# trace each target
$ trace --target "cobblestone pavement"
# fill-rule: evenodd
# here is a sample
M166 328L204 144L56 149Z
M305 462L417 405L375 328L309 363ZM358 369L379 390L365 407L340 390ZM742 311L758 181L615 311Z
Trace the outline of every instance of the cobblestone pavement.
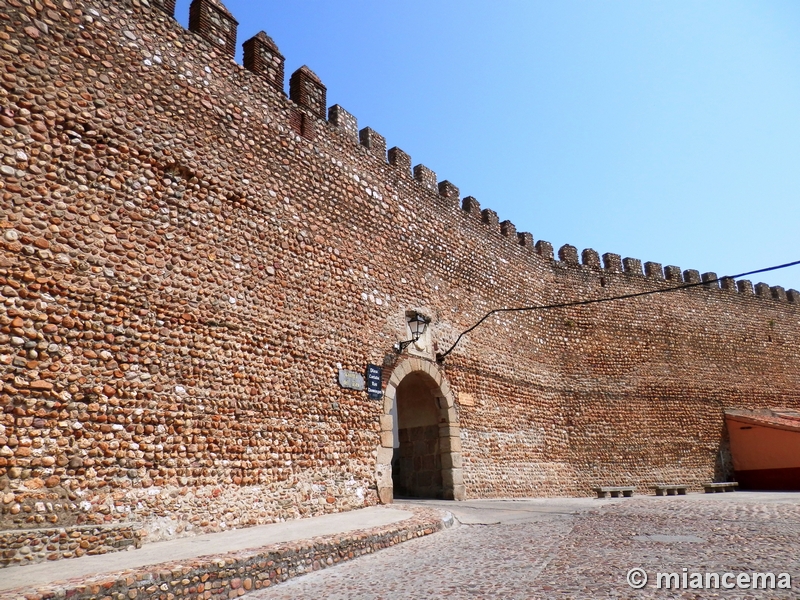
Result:
M800 598L800 494L752 494L739 492L731 494L633 498L621 500L589 500L473 501L459 504L429 503L450 509L462 524L447 531L393 547L338 566L293 579L274 588L252 594L251 598L274 599L326 598L333 600L371 599L462 598L538 599L561 598L591 599L600 598ZM689 589L690 573L723 573L784 572L791 576L792 590L739 589ZM677 572L680 581L684 568L688 569L686 589L656 589L656 572ZM645 589L633 590L626 582L627 572L636 566L645 570L650 579Z

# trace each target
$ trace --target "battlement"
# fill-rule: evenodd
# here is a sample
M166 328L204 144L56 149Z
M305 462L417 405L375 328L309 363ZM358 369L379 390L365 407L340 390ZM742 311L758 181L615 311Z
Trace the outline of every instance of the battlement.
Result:
M488 234L504 238L531 257L564 268L615 276L641 278L656 284L660 282L677 285L707 282L703 289L712 289L784 302L796 303L800 298L800 292L760 283L754 286L748 281L737 281L727 278L717 281L716 273L703 273L690 269L682 271L676 266L641 260L606 252L602 256L592 248L578 251L577 247L567 244L559 248L556 259L551 243L535 239L532 233L518 231L513 222L499 218L496 212L489 208L481 208L480 202L472 196L461 197L459 188L448 180L438 182L436 172L421 163L412 167L412 157L396 146L387 151L386 138L370 127L358 128L357 118L337 103L327 108L327 90L320 78L307 66L300 67L290 76L288 97L285 90L284 57L275 41L263 30L243 43L243 67L254 74L270 88L279 92L293 107L288 113L288 126L298 135L312 142L327 131L337 131L343 141L365 150L373 159L389 166L402 178L408 178L420 188L420 192L437 197L453 210L460 211L467 219L482 226ZM189 29L230 60L235 54L238 22L221 0L192 0L189 12ZM148 6L174 18L175 0L151 0L149 6L145 0L129 0L135 5L146 11Z
M285 59L279 50L277 45L263 30L256 35L243 43L243 63L245 68L261 76L273 87L283 92L284 78L284 67Z
M369 126L358 130L356 117L337 104L327 109L327 123L341 132L345 138L364 147L375 159L393 166L404 176L413 173L413 179L427 192L436 194L486 226L489 232L495 232L543 260L553 260L551 244L535 240L530 232L517 232L515 224L507 220L500 222L496 212L483 208L472 195L459 200L459 188L448 181L437 182L436 172L422 164L412 167L411 157L397 147L390 148L387 161L386 139ZM673 265L663 267L660 263L646 262L642 271L642 261L631 258L621 259L618 254L606 253L601 257L594 249L585 249L579 254L575 246L565 245L558 250L558 261L565 266L612 274L619 274L666 282L677 285L697 283L702 280L710 282L706 288L717 289L781 301L800 302L800 293L795 290L784 291L780 286L757 284L754 292L749 281L736 282L728 278L716 282L716 273L700 274L692 269L684 271ZM218 0L193 0L194 14L210 16L206 19L190 18L190 29L231 54L237 22ZM285 61L274 41L263 31L244 43L244 67L260 75L273 87L283 91L283 65ZM289 99L321 120L325 120L326 89L319 78L308 67L304 66L291 75ZM294 130L308 138L308 125L300 121L305 117L295 114ZM170 15L170 0L157 2Z
M220 49L223 53L233 59L235 55L238 22L222 3L217 0L193 0L190 6L189 21L189 30L196 33L213 45Z

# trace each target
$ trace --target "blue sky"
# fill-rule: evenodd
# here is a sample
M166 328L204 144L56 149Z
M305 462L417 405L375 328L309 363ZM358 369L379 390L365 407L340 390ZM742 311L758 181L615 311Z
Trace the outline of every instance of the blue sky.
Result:
M412 156L413 164L424 164L490 209L538 239L634 257L724 275L800 259L800 3L793 1L539 1L459 2L276 1L228 0L224 3L239 21L239 63L242 42L263 28L276 42L286 58L286 77L306 63L328 87L328 105L339 104L358 117L359 127L370 126ZM800 266L754 277L758 281L800 290ZM187 25L189 0L178 0L176 18Z

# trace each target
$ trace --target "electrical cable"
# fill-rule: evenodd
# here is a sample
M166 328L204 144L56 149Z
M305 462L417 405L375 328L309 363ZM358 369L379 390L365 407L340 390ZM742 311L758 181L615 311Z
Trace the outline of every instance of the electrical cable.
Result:
M437 354L437 361L442 362L453 350L464 336L474 330L492 315L498 313L542 310L586 305L627 299L681 290L704 285L709 285L725 279L735 279L755 274L767 272L800 265L800 260L734 275L720 277L704 281L680 285L669 288L652 290L606 298L600 298L547 305L494 309L485 314L479 321L461 333L453 344L446 352Z

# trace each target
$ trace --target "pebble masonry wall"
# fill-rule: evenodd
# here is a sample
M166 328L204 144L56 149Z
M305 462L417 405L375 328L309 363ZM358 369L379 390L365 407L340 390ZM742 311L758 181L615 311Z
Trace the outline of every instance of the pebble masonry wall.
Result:
M297 76L291 98L275 82L284 65L276 44L262 35L270 54L247 69L229 59L237 21L217 2L195 0L196 32L185 31L171 16L172 3L137 0L4 0L0 6L0 291L0 394L0 529L26 531L99 525L123 530L138 522L145 541L343 510L377 503L376 458L381 442L382 403L336 385L338 368L362 371L368 362L380 364L405 332L405 311L415 309L432 318L429 335L441 351L489 309L610 296L702 280L698 272L647 262L645 275L639 260L565 246L554 257L551 245L515 228L447 182L438 183L434 172L393 147L371 128L358 133L355 117L336 105L324 121L325 87L308 67ZM728 280L664 295L576 308L495 316L465 339L440 368L454 395L467 497L587 494L593 485L683 482L693 485L729 474L722 407L800 406L800 293Z
M0 591L0 600L41 600L67 597L73 600L128 600L174 598L185 598L201 600L222 600L243 596L249 591L267 588L297 576L316 571L407 541L425 536L452 526L454 522L452 514L413 506L400 506L411 513L410 518L388 525L350 531L344 534L317 536L301 541L275 543L262 547L217 554L208 554L189 560L172 561L149 566L50 583L42 586Z

